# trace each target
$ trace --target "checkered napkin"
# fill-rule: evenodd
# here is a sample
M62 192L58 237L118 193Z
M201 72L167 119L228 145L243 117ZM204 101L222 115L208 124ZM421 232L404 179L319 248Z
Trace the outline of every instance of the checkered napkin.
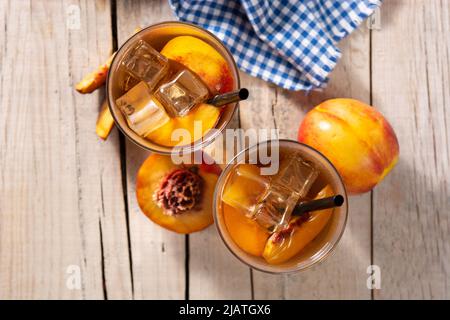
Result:
M207 29L220 38L231 51L240 69L252 75L290 90L308 90L324 87L341 54L335 44L351 32L381 4L382 0L191 0L169 0L171 7L180 20L194 23Z

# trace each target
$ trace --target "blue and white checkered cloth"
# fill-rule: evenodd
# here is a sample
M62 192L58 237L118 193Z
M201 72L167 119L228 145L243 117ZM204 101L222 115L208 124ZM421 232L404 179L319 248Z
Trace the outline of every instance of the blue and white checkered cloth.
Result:
M179 19L199 25L217 35L231 51L240 69L252 75L290 90L308 90L324 87L341 54L336 43L350 33L381 4L382 0L222 0L169 0L172 8Z

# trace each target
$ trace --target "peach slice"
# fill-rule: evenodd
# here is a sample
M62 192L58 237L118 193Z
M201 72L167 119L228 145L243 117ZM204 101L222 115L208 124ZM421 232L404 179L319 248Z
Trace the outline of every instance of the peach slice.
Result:
M87 93L91 93L105 83L107 75L113 59L116 53L113 53L105 62L92 72L86 75L76 86L76 90L81 93L85 94ZM134 33L136 33L143 29L139 26L134 30Z
M255 221L245 216L244 208L250 208L255 205L261 195L264 193L266 180L259 175L260 168L255 165L249 164L241 164L236 167L234 172L228 181L222 194L224 221L228 231L233 240L241 249L250 254L257 256L261 256L263 252L269 233Z
M102 105L96 124L96 133L101 139L106 140L110 133L112 128L114 125L114 120L111 114L109 109L107 100L105 100Z
M172 118L165 124L147 135L146 138L158 144L165 146L176 146L187 145L203 137L209 131L214 128L220 115L220 109L211 105L205 104L200 104L190 111L188 115L181 117ZM172 137L172 133L178 129L184 129L188 135L180 137ZM196 129L196 124L199 129Z
M233 90L233 78L226 61L222 55L210 45L196 37L188 36L180 36L172 39L164 46L160 53L166 57L182 64L197 74L209 88L211 92L216 93L216 92L223 93Z
M249 208L255 205L265 192L267 187L268 181L259 175L260 169L258 166L250 164L240 164L235 167L234 171L229 179L223 192L222 199L227 204L236 208Z
M81 93L85 94L87 93L91 93L101 86L105 83L108 72L113 59L115 55L115 52L102 64L95 70L84 77L76 86L76 90Z
M231 237L238 247L239 247L244 251L255 256L262 256L269 235L270 234L255 221L246 217L243 212L225 203L223 207L223 214L225 225Z
M311 212L309 219L305 221L301 218L297 218L291 222L289 227L286 229L275 233L271 235L266 244L264 249L263 256L266 261L271 264L280 264L287 261L296 255L307 245L324 229L332 215L334 209L326 209L323 210ZM333 195L333 189L328 185L318 193L315 199L325 198Z
M185 165L177 165L173 163L170 156L166 156L154 154L147 158L140 168L137 175L136 190L137 200L140 207L144 214L154 222L168 229L179 233L186 234L202 230L213 223L212 209L212 205L214 189L220 173L220 169L217 164ZM183 179L175 179L175 176L180 177L183 173L189 178L196 177L200 183L200 188L188 189L189 183L193 180ZM172 211L174 195L177 195L177 208L184 208L176 212ZM199 191L199 195L193 203L190 192L195 189ZM192 208L186 204L193 204ZM180 190L188 190L185 192Z

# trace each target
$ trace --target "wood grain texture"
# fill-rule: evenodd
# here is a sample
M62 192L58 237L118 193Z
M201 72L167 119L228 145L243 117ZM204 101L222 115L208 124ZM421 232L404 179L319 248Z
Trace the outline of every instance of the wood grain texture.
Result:
M168 231L150 221L141 211L137 203L135 188L135 177L140 166L150 153L136 146L131 141L126 141L125 145L126 159L126 171L129 223L131 246L132 266L134 285L134 299L184 299L186 291L186 272L185 268L186 250L185 236ZM128 39L135 28L139 26L144 27L161 21L172 20L171 11L166 1L117 1L117 19L118 41L119 45Z
M252 299L251 273L250 269L235 258L227 249L221 239L215 226L214 225L201 232L190 235L189 248L189 299ZM233 150L226 150L227 140L226 135L222 135L223 140L218 139L204 150L205 152L212 156L222 167L226 167L227 159L231 159L238 152L239 145ZM228 125L226 129L235 129L239 128L239 109ZM236 142L242 143L242 138L238 130L236 138ZM246 88L246 83L241 74L241 84ZM247 107L248 101L241 102L241 107ZM220 149L218 153L213 152ZM223 157L218 157L221 153Z
M111 138L111 143L105 145L95 134L95 123L103 92L82 96L73 91L74 84L87 72L107 58L111 48L111 37L109 1L1 1L1 45L0 168L0 298L52 298L130 298L131 291L124 207L122 194L116 133ZM81 269L81 288L72 290L66 285L70 265ZM78 24L66 25L69 6L79 14Z
M350 198L349 221L344 236L334 255L318 266L304 273L286 276L275 276L253 271L235 259L225 248L213 226L202 232L186 237L167 231L149 221L140 211L135 198L135 176L140 165L149 154L121 138L115 128L105 143L95 135L95 122L104 94L103 89L89 95L80 95L72 88L82 77L105 60L111 52L115 25L119 45L127 39L136 27L175 19L166 1L52 0L0 0L0 299L171 299L176 298L209 299L302 299L307 298L370 299L371 291L366 288L366 269L371 263L371 246L373 251L373 263L381 267L381 290L372 291L375 299L441 299L450 297L450 113L447 109L450 104L450 9L448 0L386 0L382 8L381 30L367 31L364 25L341 44L343 56L326 90L308 95L283 90L241 73L242 84L252 92L249 101L244 102L230 127L255 128L279 128L279 138L296 138L296 131L305 113L323 100L335 97L353 97L369 103L372 95L373 105L385 114L399 136L401 157L397 168L373 191L373 204L370 194ZM81 288L75 290L67 286L71 266L80 269ZM371 210L373 217L373 239L371 243ZM117 3L116 12L111 12L112 3Z
M450 102L450 13L448 1L400 0L385 2L382 12L382 30L373 32L373 102L387 117L397 133L400 145L400 163L374 193L374 262L381 267L381 290L374 291L376 299L448 299L450 295L450 147L450 113L448 109Z
M142 215L135 199L135 175L140 165L149 153L142 150L127 142L126 146L127 160L128 193L134 281L136 298L187 298L196 299L207 298L211 299L230 298L251 298L250 273L248 268L231 259L231 256L221 244L218 234L213 226L204 231L186 237L171 233L153 224ZM163 21L174 20L167 1L135 1L118 3L117 14L117 22L119 38L119 43L127 39L132 29L137 25L145 26ZM237 126L237 117L231 126Z
M334 254L321 264L303 273L285 276L275 276L254 271L254 295L256 299L370 299L372 293L366 286L366 269L370 264L371 226L370 195L349 198L349 220L343 237ZM328 87L322 92L313 92L307 95L303 92L291 92L274 87L270 92L266 90L256 96L262 100L255 103L255 108L247 110L248 114L242 115L245 110L241 109L241 123L248 126L263 127L275 127L279 129L279 138L285 138L296 139L298 127L306 112L324 100L337 97L350 97L370 103L370 63L369 58L370 46L369 31L363 27L341 43L343 55L339 65L333 73ZM257 91L266 86L262 82L258 81Z

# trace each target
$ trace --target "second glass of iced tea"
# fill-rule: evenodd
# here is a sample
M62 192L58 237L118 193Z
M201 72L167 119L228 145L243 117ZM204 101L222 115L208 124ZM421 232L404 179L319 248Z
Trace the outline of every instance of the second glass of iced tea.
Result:
M335 168L321 153L306 145L290 140L274 140L260 143L243 151L235 157L222 173L216 186L214 201L214 217L219 233L229 250L240 260L253 268L270 273L285 273L303 270L321 261L330 254L343 234L347 218L347 194L341 178ZM309 212L296 216L297 205L302 202L332 197L336 195L342 195L344 202L340 207ZM276 156L276 168L269 170L268 159L275 159Z
M115 55L108 74L107 85L107 98L111 113L118 127L131 141L148 150L163 154L170 154L177 147L177 152L190 153L205 147L223 130L231 119L238 103L231 103L219 109L207 104L206 100L217 94L230 92L239 88L239 73L231 54L218 38L211 33L192 24L181 22L162 22L148 27L138 32L125 42ZM181 129L192 135L192 142L179 144L177 139L172 138L172 133L177 129Z

